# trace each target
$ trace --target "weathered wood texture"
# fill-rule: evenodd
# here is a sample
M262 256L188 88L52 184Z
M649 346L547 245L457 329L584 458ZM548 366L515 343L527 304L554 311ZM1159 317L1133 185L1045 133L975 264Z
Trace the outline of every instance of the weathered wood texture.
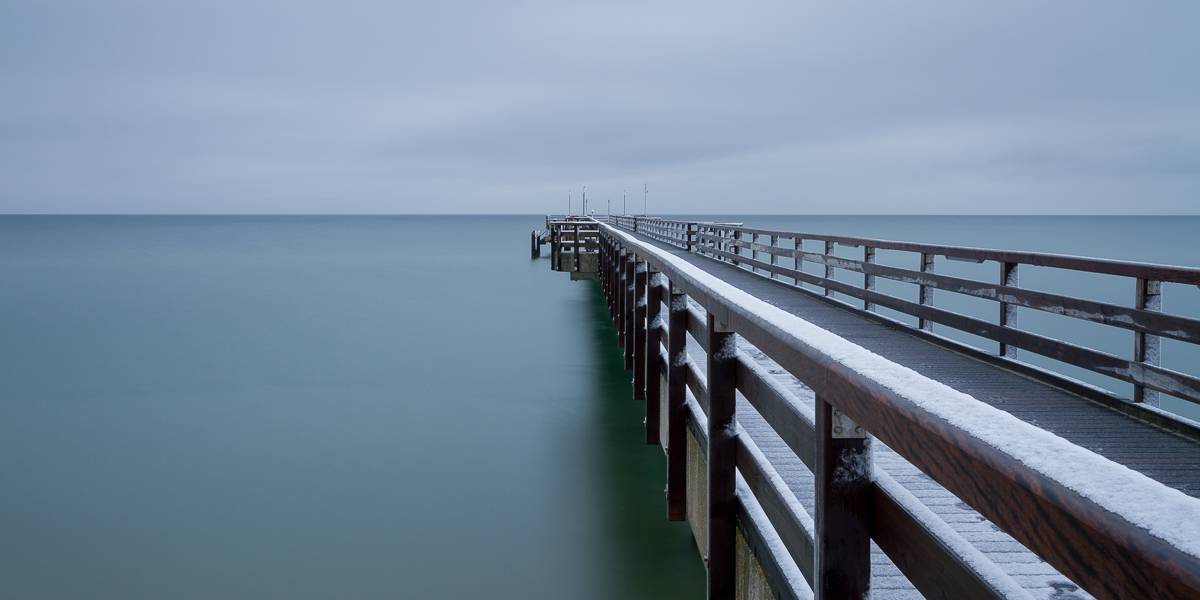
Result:
M680 521L687 516L685 438L687 414L686 396L689 371L686 350L687 325L689 316L686 295L673 284L670 288L669 302L668 365L669 372L668 389L668 429L667 510L669 521Z
M647 264L643 261L636 261L635 268L633 298L634 303L633 318L634 325L631 338L633 342L633 376L632 381L634 400L646 400L646 369L648 352L647 347L647 315L648 311L647 294Z
M816 546L814 591L818 600L860 600L866 596L870 586L870 538L873 512L871 490L871 451L865 433L844 417L838 410L818 396L816 414Z
M1158 290L1164 281L1189 284L1200 284L1200 269L1038 253L1004 251L748 228L730 224L681 222L650 218L622 217L617 225L672 245L687 248L773 278L781 277L821 287L825 296L841 295L860 300L868 311L879 305L917 318L919 329L930 331L935 323L998 342L1000 356L1015 358L1018 348L1134 384L1134 402L1156 405L1159 392L1200 403L1200 377L1163 368L1159 359L1160 338L1200 344L1200 319L1162 313ZM1020 288L1016 275L1019 264L1131 277L1136 281L1137 306L1131 307ZM1135 336L1135 358L1130 360L1016 328L1018 307L1047 312L1133 331ZM998 324L934 307L935 289L996 301L1000 305ZM935 274L936 256L971 262L995 261L1002 266L998 284ZM880 265L874 261L878 248L916 253L919 261L916 271ZM875 279L880 277L913 284L919 287L916 300L898 298L876 291ZM797 266L806 261L824 266L824 277L779 265L780 257L791 259ZM864 274L864 285L856 286L835 279L835 269ZM838 246L863 247L863 260L834 256L834 248ZM800 242L804 239L823 241L824 252L805 252ZM779 245L779 239L794 239L794 249ZM761 244L759 238L769 236L771 244ZM766 263L759 256L764 253L771 257Z
M736 335L722 322L709 315L707 319L707 346L708 438L707 466L708 482L708 599L713 600L735 599L735 561L736 459L737 455L735 414L736 406Z
M1200 566L1196 559L1158 540L1054 481L914 406L901 395L844 368L789 335L693 281L649 252L644 256L667 275L675 286L707 308L711 318L727 324L833 405L965 501L1098 597L1130 597L1150 595L1173 598L1192 597L1200 591ZM688 369L676 368L670 373L686 374L694 394L708 410L711 420L714 405L709 393L689 364ZM680 331L680 317L687 313L672 306L671 332ZM643 243L621 237L620 244L650 251ZM875 500L868 486L868 505ZM705 332L708 342L713 341L713 332ZM836 576L848 577L845 568ZM819 456L815 462L828 466ZM734 269L755 278L743 269Z
M645 418L646 443L650 445L659 444L660 418L660 397L662 362L660 357L662 338L661 314L663 291L661 286L653 284L657 272L648 267L645 319L648 323L645 335L645 352L644 373L646 409Z

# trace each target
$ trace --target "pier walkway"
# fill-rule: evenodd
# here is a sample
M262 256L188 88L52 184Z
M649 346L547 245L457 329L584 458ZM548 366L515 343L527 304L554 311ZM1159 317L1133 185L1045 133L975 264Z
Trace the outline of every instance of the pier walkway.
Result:
M1162 282L1196 284L1200 270L1068 257L912 244L750 229L733 224L673 222L647 218L583 219L547 218L554 268L602 282L632 371L634 396L647 401L647 443L661 443L668 456L668 519L688 518L709 568L710 597L857 598L869 590L872 598L1065 598L1200 597L1200 523L1186 522L1200 516L1200 429L1196 424L1156 408L1159 392L1198 401L1196 377L1159 367L1161 337L1194 343L1200 340L1200 321L1160 313ZM1131 276L1138 291L1135 309L1017 288L1020 263ZM1131 361L1017 329L1017 305L1133 330L1137 352ZM1127 399L1015 360L1017 348L1041 354L1134 384L1133 398ZM933 288L997 301L999 323L973 319L933 306ZM1000 282L991 284L936 274L935 259L999 262ZM934 322L1000 342L998 356L933 334ZM920 268L910 271L876 263L878 250L917 253ZM913 303L876 290L876 276L913 285L920 300ZM916 328L879 313L879 306L919 318ZM824 252L805 252L803 239L823 241ZM835 270L860 273L859 286L845 281ZM805 261L824 267L824 277L804 271ZM836 249L855 248L862 260Z

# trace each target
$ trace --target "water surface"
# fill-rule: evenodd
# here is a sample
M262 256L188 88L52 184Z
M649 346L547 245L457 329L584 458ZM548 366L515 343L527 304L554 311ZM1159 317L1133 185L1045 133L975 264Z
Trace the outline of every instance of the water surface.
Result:
M641 444L643 403L634 402L597 285L550 272L548 260L530 261L528 232L545 221L539 217L0 217L0 563L0 598L704 598L702 565L686 524L665 522L662 450Z

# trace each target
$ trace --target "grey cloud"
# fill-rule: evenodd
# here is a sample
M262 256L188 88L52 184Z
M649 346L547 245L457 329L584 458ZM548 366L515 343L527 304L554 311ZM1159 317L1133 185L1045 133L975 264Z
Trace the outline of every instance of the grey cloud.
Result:
M985 7L958 3L474 2L417 3L321 2L88 3L64 1L0 7L0 177L0 212L537 212L563 209L567 190L586 186L601 201L650 182L655 208L664 212L1197 213L1200 208L1200 79L1194 75L1200 44L1193 32L1200 8L1184 4L1131 7L1097 2L1021 3Z

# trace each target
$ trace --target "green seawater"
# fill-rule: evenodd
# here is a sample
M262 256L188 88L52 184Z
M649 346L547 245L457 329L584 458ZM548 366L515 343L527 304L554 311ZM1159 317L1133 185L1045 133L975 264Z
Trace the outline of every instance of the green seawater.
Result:
M544 227L543 216L417 217L0 217L0 598L695 598L704 598L704 571L687 524L665 522L663 454L643 443L643 403L630 400L629 380L598 285L550 271L548 258L529 260L529 232ZM770 228L1021 250L1035 250L1200 266L1200 217L820 217L700 216ZM1021 272L1021 285L1129 305L1134 295L1127 279L1071 275L1030 268ZM1132 352L1132 334L1023 310L1020 326L1124 356ZM1164 309L1200 318L1200 291L1193 286L1165 286ZM1200 369L1196 346L1164 342L1164 365L1197 375ZM938 292L937 305L994 321L995 304ZM996 267L938 260L938 272L990 280ZM1020 358L1123 392L1120 384L1025 353ZM1164 407L1200 419L1197 406L1164 398ZM915 268L910 256L880 252L880 263ZM994 351L989 343L943 328L934 331ZM898 283L890 292L915 298L915 290Z
M634 401L598 285L549 271L549 259L529 260L529 234L545 217L0 217L0 599L150 598L704 598L704 570L687 524L665 521L663 452L643 443L644 403Z

